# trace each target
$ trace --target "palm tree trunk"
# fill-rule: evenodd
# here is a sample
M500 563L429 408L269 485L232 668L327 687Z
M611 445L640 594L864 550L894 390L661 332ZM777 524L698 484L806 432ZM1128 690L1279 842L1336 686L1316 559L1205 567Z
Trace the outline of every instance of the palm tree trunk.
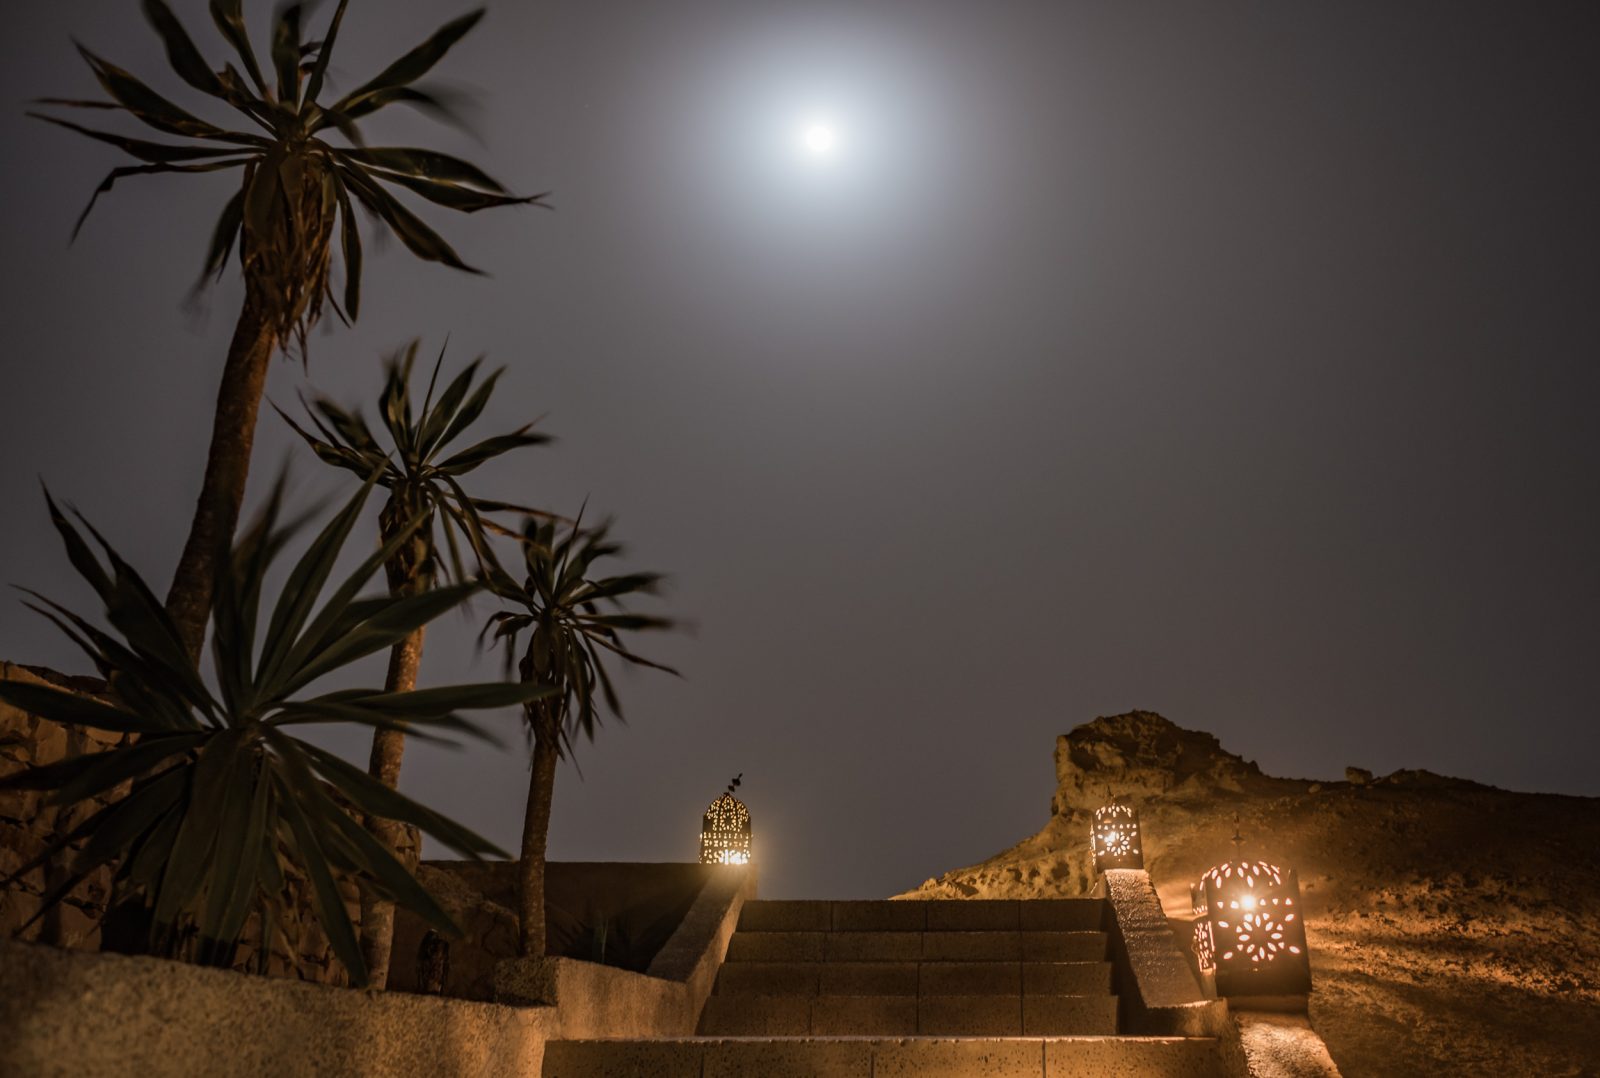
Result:
M556 735L539 723L536 727L530 781L521 846L518 881L520 925L520 954L524 957L544 957L546 953L545 887L546 877L546 853L554 785L559 755Z
M276 334L255 291L247 281L247 293L228 352L215 407L212 434L202 486L188 536L165 603L190 657L198 663L213 598L214 576L218 565L227 557L243 500L259 406L263 394L269 361L277 343Z
M362 893L360 929L363 954L368 973L368 987L386 989L391 960L394 924L394 904L364 889ZM415 688L423 650L425 629L425 625L416 629L392 648L385 686L385 692L409 692ZM374 730L368 773L391 789L397 789L405 745L404 734L397 730ZM387 566L391 592L397 595L414 594L426 586L416 565L407 559ZM368 817L367 828L391 853L398 854L406 835L402 823L378 817Z

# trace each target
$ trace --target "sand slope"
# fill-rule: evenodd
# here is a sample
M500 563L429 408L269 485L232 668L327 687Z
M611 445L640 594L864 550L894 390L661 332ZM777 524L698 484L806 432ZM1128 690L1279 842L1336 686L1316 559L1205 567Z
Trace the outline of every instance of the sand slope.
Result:
M1152 712L1098 718L1057 739L1054 815L1039 833L987 861L928 881L908 896L1026 897L1082 894L1093 885L1086 837L1092 808L1105 802L1107 786L1140 808L1147 864L1169 914L1188 914L1188 884L1210 865L1233 856L1234 812L1245 840L1239 853L1299 869L1315 978L1311 1017L1345 1075L1600 1075L1600 799L1516 793L1423 772L1400 772L1376 780L1329 783L1274 778L1222 748L1211 735L1182 729Z

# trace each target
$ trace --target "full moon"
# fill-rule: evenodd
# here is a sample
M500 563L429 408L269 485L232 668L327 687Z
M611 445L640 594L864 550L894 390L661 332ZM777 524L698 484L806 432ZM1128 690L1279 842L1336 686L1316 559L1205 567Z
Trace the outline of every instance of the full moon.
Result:
M830 156L835 148L837 141L836 133L830 125L820 122L813 122L805 127L801 134L801 145L809 156L818 158Z

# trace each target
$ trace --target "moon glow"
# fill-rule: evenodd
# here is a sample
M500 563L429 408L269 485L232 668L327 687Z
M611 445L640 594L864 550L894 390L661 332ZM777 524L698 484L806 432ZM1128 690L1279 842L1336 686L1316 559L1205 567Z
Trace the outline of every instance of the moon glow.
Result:
M808 157L820 159L832 156L837 146L838 140L837 134L832 125L822 121L813 121L804 126L800 135L800 145Z

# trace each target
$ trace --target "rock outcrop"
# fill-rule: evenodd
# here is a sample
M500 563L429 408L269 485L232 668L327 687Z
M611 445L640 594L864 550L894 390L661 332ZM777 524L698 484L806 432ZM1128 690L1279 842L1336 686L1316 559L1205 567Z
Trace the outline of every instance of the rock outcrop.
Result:
M1235 856L1235 817L1241 840L1237 853L1297 868L1301 877L1314 974L1312 1018L1345 1075L1452 1074L1600 1074L1600 905L1600 799L1516 793L1414 769L1379 777L1353 766L1343 782L1272 778L1204 732L1186 730L1150 711L1098 718L1057 739L1053 815L1039 832L987 861L931 879L907 897L1038 897L1082 895L1095 885L1087 838L1092 810L1113 793L1140 809L1147 864L1169 915L1188 912L1188 884L1213 863Z
M1218 740L1210 734L1182 729L1154 712L1135 711L1115 716L1102 717L1057 738L1055 754L1057 789L1052 807L1054 812L1089 811L1107 802L1107 793L1139 800L1162 796L1180 798L1206 796L1219 790L1241 792L1264 779L1257 765L1223 750Z

